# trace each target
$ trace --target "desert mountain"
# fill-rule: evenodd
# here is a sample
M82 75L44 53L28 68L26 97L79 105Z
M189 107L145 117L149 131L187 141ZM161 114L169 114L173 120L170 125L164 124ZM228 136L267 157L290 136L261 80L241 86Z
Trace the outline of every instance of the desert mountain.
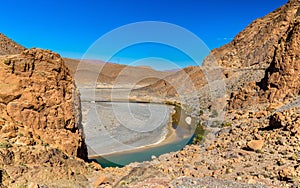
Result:
M0 34L0 55L17 54L21 53L21 52L26 49L22 46L18 44L1 33Z
M129 66L118 64L110 63L106 63L102 61L98 60L79 60L64 58L66 65L70 70L71 74L76 77L76 81L80 84L91 84L92 81L96 81L99 83L109 85L136 85L145 86L154 83L160 79L164 78L173 73L167 72L157 71L149 67L135 66Z
M182 86L178 83L169 83L170 80L182 80L187 74L189 78L193 83L193 87L200 89L207 83L207 77L206 68L213 67L222 70L222 74L214 79L223 79L227 85L227 91L229 95L233 92L238 92L241 88L246 87L249 81L257 82L263 93L267 90L271 90L274 92L280 92L276 90L280 90L284 93L277 93L277 99L289 95L297 96L299 92L298 86L295 81L299 79L299 69L298 56L299 52L297 48L298 43L297 41L300 10L299 7L300 1L296 0L291 0L285 5L265 16L254 21L235 37L234 40L220 48L214 49L204 61L202 67L190 67L186 68L181 71L170 76L165 79L144 88L145 92L156 93L165 96L174 96L177 89L183 87L187 90L190 90L187 86ZM271 93L267 92L263 95L271 95ZM291 90L286 87L294 88Z
M0 180L1 186L10 187L14 184L19 187L79 187L88 187L90 182L98 182L93 186L130 187L177 187L193 187L197 186L216 187L227 185L231 187L299 187L300 171L300 113L299 100L300 88L299 82L300 68L300 0L290 0L287 4L264 17L253 22L230 43L218 49L213 50L203 63L203 67L189 67L171 75L162 74L164 78L135 92L150 92L169 97L176 96L182 89L189 93L193 86L200 91L208 90L207 83L222 80L226 83L228 107L224 122L214 122L219 131L215 134L207 131L204 142L199 145L189 145L180 151L166 154L144 163L134 163L123 168L107 168L102 170L100 166L85 163L80 158L86 158L86 150L78 116L79 105L73 78L79 62L80 61L65 59L72 74L67 69L62 58L58 54L39 49L26 50L19 54L0 56L1 85L0 96ZM111 84L115 82L125 67L119 65L105 64L104 70L96 81ZM95 71L102 63L86 62L91 68L80 67L80 75L84 83L86 75L99 74ZM134 74L124 74L123 81L138 83ZM102 175L97 179L88 177L98 169ZM148 68L142 67L141 71L146 75ZM187 80L191 81L193 85L186 85ZM207 74L219 71L223 74ZM128 67L129 73L136 71ZM206 94L201 95L196 97L205 98ZM215 68L208 71L208 67Z
M202 177L209 176L219 179L232 179L250 184L260 183L267 187L299 187L300 173L299 163L300 159L300 92L300 1L296 0L290 0L288 3L262 18L257 19L235 37L233 41L223 47L213 50L203 63L202 74L196 74L195 78L190 74L194 71L186 71L190 78L204 80L203 75L208 67L219 67L223 75L215 80L223 79L226 84L226 88L228 104L226 110L226 115L223 123L219 122L220 130L211 141L207 136L205 143L200 147L188 146L174 155L159 157L159 163L153 162L150 166L154 169L169 169L160 176L165 178L167 175L191 177L178 180L176 185L187 186L196 186L187 181L194 181L203 185L211 185L202 182ZM161 80L156 83L140 90L153 91L159 94L159 88L164 88L162 83L167 83L167 80ZM176 79L182 78L182 74L178 73L170 76ZM165 91L173 94L172 85L163 84L172 89ZM207 87L198 87L199 91L207 89ZM184 168L185 164L192 165L189 169ZM173 170L180 166L184 170ZM232 185L228 187L245 187L243 186ZM192 162L201 161L198 165ZM197 68L190 68L196 72ZM129 180L129 176L123 181ZM135 177L140 179L140 175ZM244 185L248 187L253 185Z

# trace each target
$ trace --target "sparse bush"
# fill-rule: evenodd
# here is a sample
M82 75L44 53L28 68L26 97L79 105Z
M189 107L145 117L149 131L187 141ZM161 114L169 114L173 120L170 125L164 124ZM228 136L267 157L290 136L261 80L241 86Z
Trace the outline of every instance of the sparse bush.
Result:
M213 109L212 112L213 113L209 116L212 118L214 118L218 117L218 113L217 110Z
M195 130L193 142L195 144L197 144L203 141L204 141L205 137L204 138L205 130L203 126L197 126Z
M204 111L202 110L200 110L199 113L200 116L204 114Z
M9 143L7 142L6 142L0 142L0 148L9 148L13 146Z
M4 64L9 65L10 64L10 60L9 59L5 59L4 62Z
M224 122L220 125L223 127L231 127L232 125L232 123L230 122Z
M211 127L220 127L221 126L221 122L219 121L213 121L211 125Z
M42 140L42 146L46 147L50 145L49 144Z

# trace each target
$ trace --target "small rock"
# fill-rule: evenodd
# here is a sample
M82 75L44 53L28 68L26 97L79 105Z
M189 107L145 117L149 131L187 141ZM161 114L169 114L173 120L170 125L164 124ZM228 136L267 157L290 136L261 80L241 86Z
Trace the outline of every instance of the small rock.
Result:
M248 182L248 184L256 184L256 180L252 179L249 179Z
M280 179L284 181L293 181L294 177L296 177L297 174L294 168L292 167L286 167L288 168L283 168L279 173Z
M214 149L216 147L213 145L211 145L207 147L206 150L209 151Z
M186 117L186 119L185 120L188 125L191 125L192 122L192 118L190 117Z
M32 182L28 184L28 188L39 188L39 185L35 183Z
M231 168L227 169L226 170L226 174L229 174L233 172L233 169Z
M247 144L247 145L249 148L250 149L254 151L256 151L261 150L264 144L264 141L262 140L251 140L253 141L249 141Z
M281 158L281 159L278 160L277 163L279 166L282 166L286 164L286 161L285 160Z
M101 165L93 161L89 164L91 164L96 171L97 169L97 171L102 169Z
M239 176L237 177L236 178L237 181L241 181L242 179L243 178Z
M104 176L99 176L95 182L93 184L94 187L98 187L100 185L104 184L108 182L108 179Z

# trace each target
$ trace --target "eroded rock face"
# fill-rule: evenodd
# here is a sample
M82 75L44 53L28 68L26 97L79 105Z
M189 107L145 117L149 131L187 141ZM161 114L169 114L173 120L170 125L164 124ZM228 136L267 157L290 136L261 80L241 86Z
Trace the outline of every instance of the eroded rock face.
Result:
M79 107L79 100L73 80L59 55L46 50L36 49L24 50L20 55L1 56L0 59L0 126L0 134L3 139L10 139L11 144L20 145L48 145L61 150L69 155L76 156L83 159L87 159L87 151L79 121L80 116Z
M1 33L0 34L0 55L17 54L18 54L25 50L26 49L22 46L11 40Z
M240 68L246 68L253 69L260 68L265 69L262 77L255 80L243 80L244 86L240 91L232 94L229 104L229 109L235 109L253 105L260 103L275 103L288 101L289 99L298 98L300 91L300 62L299 58L300 48L300 1L290 1L290 2L267 16L252 23L243 33L245 34L251 31L258 34L260 30L256 31L250 28L257 28L259 25L264 26L261 30L266 30L264 37L259 40L255 37L252 38L255 44L259 44L263 45L271 41L271 43L256 53L249 51L245 54L249 54L249 59L255 64L248 66L243 61L239 61L241 65L237 66ZM254 55L260 59L256 64L253 58L250 58ZM269 57L267 59L259 58L265 56ZM229 61L225 66L230 65ZM270 20L271 16L275 19ZM237 42L236 38L233 43ZM252 73L256 74L255 71Z
M297 16L294 21L292 21L286 33L282 37L279 41L274 54L273 60L270 66L267 70L263 79L259 84L260 88L266 91L264 94L271 102L278 101L282 101L286 98L290 98L299 96L300 90L300 81L299 83L300 75L300 49L300 16Z

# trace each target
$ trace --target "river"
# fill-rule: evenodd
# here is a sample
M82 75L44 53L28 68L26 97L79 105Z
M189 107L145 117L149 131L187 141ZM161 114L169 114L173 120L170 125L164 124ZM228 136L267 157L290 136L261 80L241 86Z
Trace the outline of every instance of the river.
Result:
M162 154L180 150L193 139L195 119L191 122L187 121L187 116L183 110L179 107L162 104L123 102L99 102L84 100L81 104L83 117L82 121L88 149L89 158L98 162L104 167L123 166L133 162L140 162L150 160L154 156L158 156Z

